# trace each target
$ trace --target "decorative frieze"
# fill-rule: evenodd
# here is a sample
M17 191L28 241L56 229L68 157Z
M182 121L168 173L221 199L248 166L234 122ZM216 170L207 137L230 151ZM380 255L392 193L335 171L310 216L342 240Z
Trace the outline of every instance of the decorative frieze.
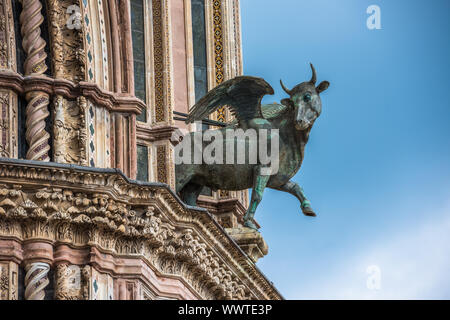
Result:
M249 257L242 252L213 218L206 211L186 208L166 185L133 183L112 169L91 169L80 167L50 164L46 165L23 161L15 162L0 160L0 182L3 186L0 190L0 238L5 237L28 243L31 239L54 244L69 244L74 248L96 247L102 252L121 257L138 257L155 268L159 274L180 277L201 297L220 299L278 299L279 295L269 282L260 274ZM104 274L110 267L99 262L98 268L105 268ZM52 258L48 253L46 260Z
M152 24L153 28L152 32L153 38L153 50L154 88L155 110L155 122L165 122L169 124L172 123L172 110L173 106L171 52L171 44L169 28L170 24L169 5L171 1L165 0L152 0Z
M164 104L164 71L165 67L164 62L164 50L163 25L162 0L152 0L153 36L154 72L155 110L155 118L156 122L163 122L166 118Z

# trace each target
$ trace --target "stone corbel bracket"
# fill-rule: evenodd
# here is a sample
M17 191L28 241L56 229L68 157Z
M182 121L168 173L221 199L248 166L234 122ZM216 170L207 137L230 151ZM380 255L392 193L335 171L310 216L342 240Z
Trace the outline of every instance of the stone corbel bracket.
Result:
M152 142L164 140L171 140L173 132L179 128L175 126L159 125L159 124L149 127L138 124L137 138L142 140ZM175 141L171 141L173 145L174 142Z
M23 76L17 73L9 71L2 71L0 74L0 87L14 90L16 93L21 94L38 90L46 93L51 96L60 95L67 99L74 99L80 96L84 96L95 104L107 108L110 112L123 113L140 114L145 107L145 103L139 99L135 97L115 93L103 90L97 84L86 82L80 82L77 84L71 81L63 79L54 79L43 75Z

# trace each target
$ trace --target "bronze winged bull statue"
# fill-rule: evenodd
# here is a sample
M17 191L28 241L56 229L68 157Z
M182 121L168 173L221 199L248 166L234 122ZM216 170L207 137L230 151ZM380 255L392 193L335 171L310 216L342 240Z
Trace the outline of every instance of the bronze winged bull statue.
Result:
M268 171L268 163L261 161L259 155L256 161L250 162L251 153L248 140L244 137L224 138L222 151L227 152L225 145L231 139L233 144L244 142L246 154L250 153L243 163L199 163L193 160L176 165L176 189L183 201L190 205L196 205L196 201L204 185L214 190L241 190L252 188L251 202L244 217L244 226L257 230L253 219L256 209L262 198L263 192L266 187L287 192L297 197L300 202L302 211L306 216L316 216L301 187L290 179L299 171L304 155L304 149L309 137L310 131L316 119L320 116L322 109L321 99L319 94L328 88L329 82L324 80L316 87L316 71L311 63L312 77L310 81L301 83L290 90L280 81L285 92L289 94L289 98L283 99L280 104L261 105L261 101L264 95L274 93L273 89L264 79L247 76L238 76L221 84L209 92L194 105L186 120L186 124L199 121L223 106L227 106L236 118L233 122L213 133L221 134L225 137L227 131L241 129L245 130L252 129L256 130L266 129L269 133L267 142L271 147L273 143L279 142L277 171ZM207 141L201 141L201 146L204 148L211 144ZM189 138L195 139L193 131Z

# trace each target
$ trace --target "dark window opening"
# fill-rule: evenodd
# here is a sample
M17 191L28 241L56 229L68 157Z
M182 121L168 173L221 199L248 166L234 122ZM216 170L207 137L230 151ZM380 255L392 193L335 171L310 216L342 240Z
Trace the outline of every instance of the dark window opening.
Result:
M18 1L13 1L12 3L12 7L14 23L15 38L16 46L16 56L17 72L23 75L24 73L24 64L26 57L25 53L22 47L22 39L20 23L20 14L22 10L22 4Z
M196 102L204 96L208 92L207 75L207 61L206 44L205 9L205 0L192 0L191 8L192 22L193 46L194 70L195 92L195 98Z
M196 102L202 98L208 92L207 73L207 64L206 41L206 32L205 9L205 0L192 0L191 5L192 26L193 42L194 73L195 91L195 100ZM212 191L209 187L204 187L201 192L201 195L212 196ZM201 130L203 131L208 129L209 125L203 123Z
M44 49L47 54L46 61L47 69L45 73L44 74L48 76L52 76L53 75L52 68L52 60L50 48L49 28L49 24L47 12L48 12L47 7L47 2L45 1L41 1L42 5L42 10L41 12L44 18L44 20L41 26L41 37L45 40L46 44L45 49Z
M138 145L137 148L137 178L135 178L139 181L149 181L148 151L148 146Z
M18 96L18 142L17 140L18 146L18 158L21 159L26 159L26 154L29 146L26 140L26 125L25 127L26 119L26 109L27 103L24 97L22 96Z
M146 77L145 54L145 42L144 19L144 8L142 0L130 0L131 22L131 28L132 38L133 54L134 72L135 92L135 96L140 99L146 104ZM143 109L142 113L136 117L138 121L147 122L147 113L146 109Z

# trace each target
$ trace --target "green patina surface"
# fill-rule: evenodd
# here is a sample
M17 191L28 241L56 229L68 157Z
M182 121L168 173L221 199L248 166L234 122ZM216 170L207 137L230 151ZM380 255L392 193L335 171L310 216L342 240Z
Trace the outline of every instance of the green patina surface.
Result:
M301 83L290 90L281 83L289 98L284 99L279 103L261 105L261 100L264 95L273 93L273 89L267 82L260 78L242 76L226 81L209 92L195 104L186 120L187 123L199 121L223 106L227 106L236 119L230 123L225 129L218 129L223 133L228 129L278 129L279 135L271 134L267 142L269 146L274 138L279 138L279 170L268 175L265 170L270 166L260 161L259 156L257 163L246 162L242 164L207 164L184 163L176 166L177 190L184 201L191 205L196 205L197 198L203 188L208 187L214 190L236 190L253 189L250 205L244 217L244 225L250 228L257 229L253 219L255 211L262 198L264 190L267 187L290 193L299 199L304 215L316 216L301 187L290 179L299 171L303 159L305 146L308 141L310 131L315 121L321 113L322 106L319 94L328 88L329 84L326 80L316 86L316 73L314 67L311 65L313 75L310 81ZM210 142L203 142L203 148L207 147ZM194 140L194 133L190 133L192 142ZM251 151L247 147L246 154Z

